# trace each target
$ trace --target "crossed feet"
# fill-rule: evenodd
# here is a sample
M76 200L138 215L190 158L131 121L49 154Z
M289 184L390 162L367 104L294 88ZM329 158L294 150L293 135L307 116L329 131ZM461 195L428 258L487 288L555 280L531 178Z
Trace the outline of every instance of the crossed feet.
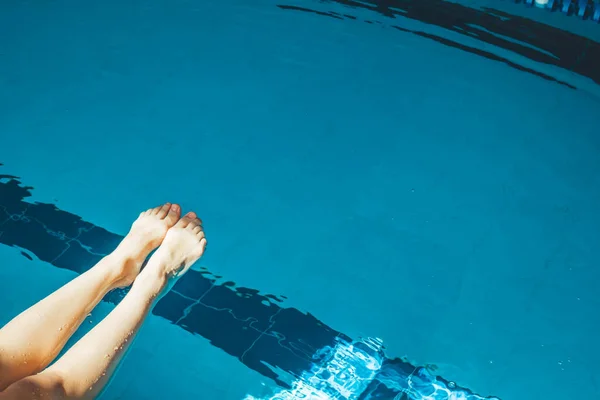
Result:
M207 243L201 221L194 212L189 212L181 218L181 207L176 204L167 203L161 206L142 212L138 218L133 224L130 231L117 248L109 257L116 257L126 261L112 264L119 267L111 273L115 287L122 287L131 285L138 276L145 276L142 280L156 281L159 286L158 291L163 293L168 284L185 273L202 255ZM142 265L151 252L156 249L155 253L151 257L142 271Z

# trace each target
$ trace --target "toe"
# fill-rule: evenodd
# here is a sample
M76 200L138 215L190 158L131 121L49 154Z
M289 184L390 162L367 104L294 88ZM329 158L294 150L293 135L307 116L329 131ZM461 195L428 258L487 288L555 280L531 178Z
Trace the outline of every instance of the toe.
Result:
M172 204L168 209L165 221L167 221L169 227L171 227L175 225L178 220L180 216L181 211L180 206L176 204Z
M165 203L162 207L158 208L158 212L156 214L158 217L162 219L163 218L167 215L171 206L171 203Z
M148 214L153 215L157 215L160 211L162 207L163 206L159 206L148 210Z
M198 227L202 228L202 221L196 216L189 224L187 227L188 229L193 230Z
M202 238L198 246L198 250L199 256L202 256L206 248L207 242L206 238Z
M193 212L188 212L185 216L178 221L176 225L178 227L185 228L196 218L196 214Z

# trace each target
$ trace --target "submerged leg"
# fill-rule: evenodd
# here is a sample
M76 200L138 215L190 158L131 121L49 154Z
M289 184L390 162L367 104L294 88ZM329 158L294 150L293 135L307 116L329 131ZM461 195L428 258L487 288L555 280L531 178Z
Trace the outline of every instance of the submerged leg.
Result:
M110 290L130 285L139 273L142 264L151 251L161 243L167 232L177 221L180 215L180 206L168 204L143 212L133 224L130 231L114 252L104 258L94 266L16 317L0 330L0 391L20 379L38 373L48 366L60 352L68 340L96 305Z
M46 398L59 399L93 399L97 397L109 380L151 309L161 295L164 295L176 278L182 275L203 254L206 242L200 221L193 212L188 214L169 230L162 244L136 279L130 291L120 303L98 324L62 356L56 363L37 375L25 378L9 387L4 393L0 393L0 399L10 400L23 398L40 399Z

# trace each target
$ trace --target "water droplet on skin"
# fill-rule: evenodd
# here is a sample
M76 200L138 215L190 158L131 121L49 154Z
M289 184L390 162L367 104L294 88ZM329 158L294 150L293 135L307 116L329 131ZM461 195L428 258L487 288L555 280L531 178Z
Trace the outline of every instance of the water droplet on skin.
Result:
M63 328L61 327L57 330L62 331Z
M119 349L116 345L114 348L114 351L118 351Z

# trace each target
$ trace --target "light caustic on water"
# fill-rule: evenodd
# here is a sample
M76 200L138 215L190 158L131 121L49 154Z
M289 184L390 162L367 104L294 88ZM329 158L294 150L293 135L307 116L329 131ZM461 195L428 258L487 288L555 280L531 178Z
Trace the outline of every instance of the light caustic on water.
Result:
M495 398L486 398L473 394L467 390L459 388L452 382L441 381L425 368L407 369L407 363L395 363L384 356L382 340L375 337L350 343L339 338L335 346L325 348L315 354L313 367L289 384L292 388L281 390L266 397L256 397L249 395L244 400L294 400L298 399L309 400L405 400L499 400Z

